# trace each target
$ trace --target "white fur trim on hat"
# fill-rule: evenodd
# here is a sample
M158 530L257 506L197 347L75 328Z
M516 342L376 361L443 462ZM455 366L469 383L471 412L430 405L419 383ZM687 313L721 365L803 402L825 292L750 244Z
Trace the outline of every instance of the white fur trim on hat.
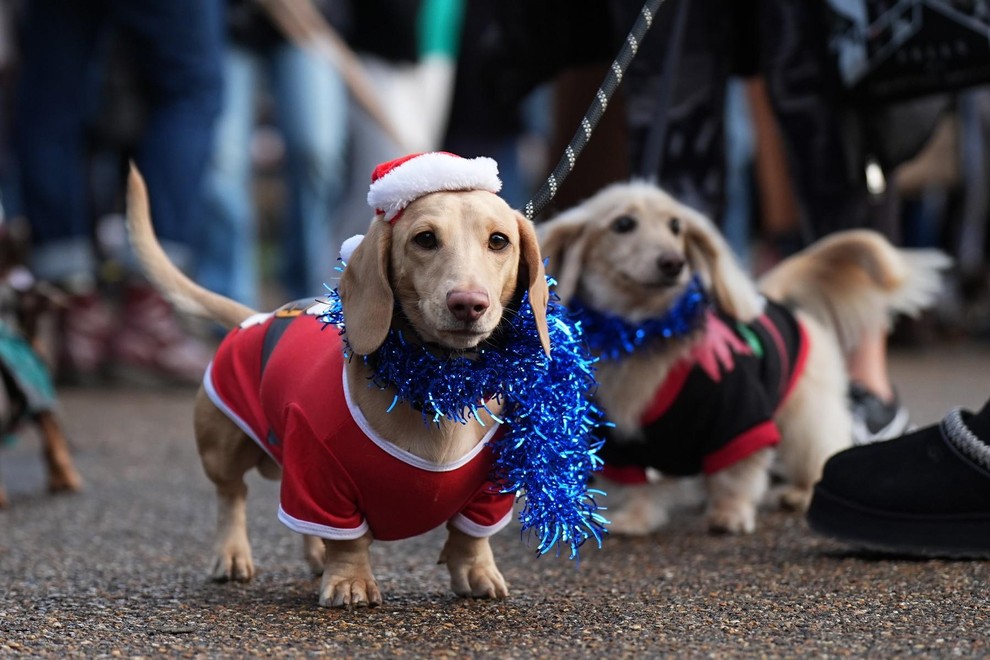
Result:
M355 250L362 241L365 235L357 234L345 240L342 244L340 250L340 257L345 265L349 262L352 255Z
M385 173L371 184L367 198L369 205L378 212L383 212L385 221L392 221L412 202L427 194L440 191L481 190L497 193L503 186L498 176L498 167L495 160L485 157L466 159L449 153L433 152L419 155L404 161Z

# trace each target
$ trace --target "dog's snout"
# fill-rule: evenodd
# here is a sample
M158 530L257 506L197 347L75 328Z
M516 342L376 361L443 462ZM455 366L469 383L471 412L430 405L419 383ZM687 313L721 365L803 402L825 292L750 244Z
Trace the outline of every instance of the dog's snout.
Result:
M446 298L447 307L454 317L460 321L467 322L477 321L489 308L490 303L488 294L482 291L470 291L455 290L448 292Z
M658 258L657 263L658 269L665 278L670 279L674 279L679 276L685 265L685 261L681 256L664 255Z

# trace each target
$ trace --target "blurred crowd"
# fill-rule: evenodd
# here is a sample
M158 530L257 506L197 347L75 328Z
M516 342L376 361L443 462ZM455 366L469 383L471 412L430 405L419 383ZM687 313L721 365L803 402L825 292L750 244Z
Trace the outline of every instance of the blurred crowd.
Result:
M28 264L35 276L63 290L53 358L62 382L128 374L198 383L218 332L179 317L144 280L128 248L122 222L127 164L134 160L148 182L156 230L171 258L205 287L260 309L301 297L317 297L334 279L339 242L364 230L372 214L364 201L373 165L409 152L440 149L498 160L506 201L521 208L561 155L639 10L640 0L258 0L0 0L0 199L5 233L24 226L31 236ZM934 324L939 332L990 337L990 270L988 266L990 91L976 78L888 94L856 94L840 65L854 60L842 50L846 35L857 34L856 16L879 16L899 2L836 0L800 3L779 0L668 0L583 156L548 214L588 196L607 183L632 176L655 178L675 195L713 216L754 274L824 233L853 226L877 227L901 245L942 247L958 261L953 284ZM948 2L978 26L987 24L982 2ZM358 98L354 75L374 92L374 111ZM353 61L330 53L337 38L356 56ZM916 56L902 43L906 60Z

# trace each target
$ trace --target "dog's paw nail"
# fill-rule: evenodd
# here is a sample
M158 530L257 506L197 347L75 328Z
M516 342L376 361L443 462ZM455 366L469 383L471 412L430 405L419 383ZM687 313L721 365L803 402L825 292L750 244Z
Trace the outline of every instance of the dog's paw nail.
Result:
M730 535L749 534L755 532L755 524L737 523L729 523L725 524L709 524L709 532L714 535Z
M372 579L365 580L359 579L342 579L338 577L327 581L322 587L319 600L319 604L324 607L343 608L360 608L373 607L381 604L382 598L376 582Z
M755 531L755 516L737 512L723 512L714 513L710 515L708 519L708 528L710 533L719 535L742 534L748 534Z

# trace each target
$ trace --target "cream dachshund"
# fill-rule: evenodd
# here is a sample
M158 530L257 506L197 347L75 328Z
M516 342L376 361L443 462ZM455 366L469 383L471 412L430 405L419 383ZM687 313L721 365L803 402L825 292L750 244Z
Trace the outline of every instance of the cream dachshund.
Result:
M894 313L914 314L932 302L949 259L936 250L898 250L877 233L861 229L833 234L780 264L756 284L744 272L712 222L651 184L635 182L612 184L578 206L538 226L542 253L549 259L548 272L558 280L557 293L583 323L592 351L600 355L597 398L615 428L609 429L603 453L612 532L645 535L668 521L670 507L693 500L692 484L702 475L701 501L707 501L706 523L713 532L746 533L755 530L757 507L767 499L794 508L805 508L827 457L852 444L852 419L847 399L848 381L844 359L865 335L887 332ZM644 468L690 479L646 479ZM769 492L771 470L784 477L784 486Z
M345 357L339 333L314 319L326 304L290 305L273 314L261 314L193 284L168 261L153 233L145 188L137 172L131 172L128 221L132 242L150 279L178 306L234 329L219 347L196 400L194 418L196 442L205 472L216 487L220 508L211 577L218 581L250 581L255 571L245 522L246 472L255 467L266 478L282 479L279 520L305 536L305 554L314 571L322 574L319 603L335 607L378 605L383 599L368 556L372 541L406 538L446 524L448 535L439 559L449 567L451 588L459 596L502 598L509 592L489 545L489 536L511 521L514 495L496 495L486 487L493 460L488 441L499 425L491 419L501 411L497 400L478 411L484 424L441 420L426 425L422 411L403 401L393 406L393 389L368 386L373 373L361 357L375 353L392 329L400 328L408 340L450 355L463 354L488 341L527 291L542 345L549 352L546 318L547 284L533 226L484 185L452 182L451 189L421 190L394 208L378 209L364 238L349 257L338 283L351 359Z

